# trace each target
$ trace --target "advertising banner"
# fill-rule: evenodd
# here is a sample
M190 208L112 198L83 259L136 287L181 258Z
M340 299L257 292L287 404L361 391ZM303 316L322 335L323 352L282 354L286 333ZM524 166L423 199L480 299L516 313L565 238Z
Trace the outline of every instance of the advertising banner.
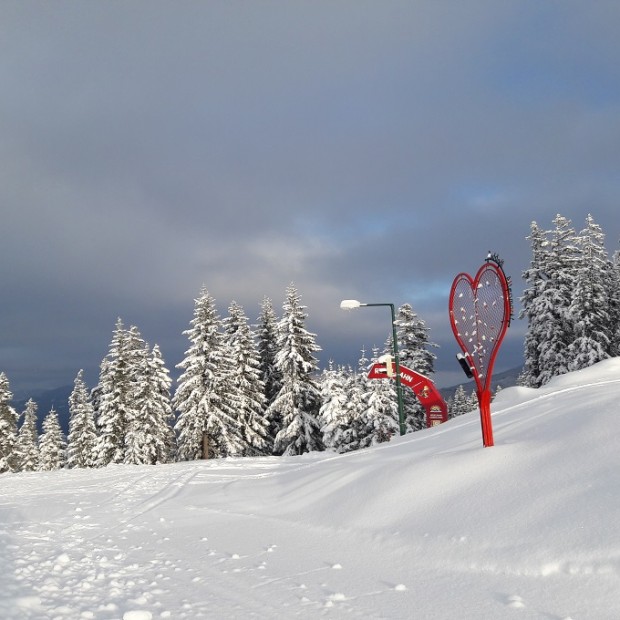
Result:
M448 411L446 403L432 381L427 377L400 364L400 379L402 384L411 388L420 402L425 407L427 427L435 426L448 420ZM388 369L386 363L375 363L371 368L368 375L368 379L383 379L395 377L395 363L391 361L392 371L388 376Z

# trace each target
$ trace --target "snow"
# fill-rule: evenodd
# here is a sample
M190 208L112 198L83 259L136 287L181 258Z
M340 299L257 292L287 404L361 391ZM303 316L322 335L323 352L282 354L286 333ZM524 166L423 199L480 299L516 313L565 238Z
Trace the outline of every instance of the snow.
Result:
M111 465L104 469L5 474L0 479L0 617L9 620L264 618L366 618L599 620L620 618L620 459L617 403L620 398L620 358L555 379L542 389L508 388L501 391L492 407L496 447L483 448L478 414L465 414L441 426L394 439L389 443L347 454L315 453L289 457L235 458L154 466Z

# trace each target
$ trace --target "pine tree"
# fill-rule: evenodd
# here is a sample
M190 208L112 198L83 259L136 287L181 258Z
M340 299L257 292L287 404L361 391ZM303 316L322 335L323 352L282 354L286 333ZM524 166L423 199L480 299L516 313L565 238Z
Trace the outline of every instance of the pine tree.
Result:
M568 348L574 339L573 331L568 309L572 298L572 291L576 277L576 264L578 252L575 232L568 219L558 214L554 219L555 228L551 233L547 251L544 256L545 262L542 267L546 277L542 290L536 301L535 311L539 313L541 329L539 344L539 360L540 373L535 384L542 385L548 382L552 377L562 375L569 371L569 359Z
M171 380L158 345L154 345L151 351L146 344L139 374L140 383L137 388L136 397L137 421L145 428L144 441L138 462L144 464L154 464L171 462L176 448L173 428L174 418L170 394Z
M137 404L137 392L141 381L140 372L142 367L146 344L135 326L125 329L120 317L116 324L108 354L102 363L98 391L99 396L96 423L99 430L97 452L98 464L103 466L112 463L133 462L132 455L144 438L144 429L139 426Z
M57 413L53 407L44 419L42 427L43 432L40 438L40 453L39 470L44 471L56 470L65 466L67 462L67 443L64 435L60 427Z
M615 357L620 356L620 252L616 251L609 266L609 278L608 282L609 296L610 328L611 337L610 350L610 356Z
M342 368L335 369L331 359L328 368L322 374L320 384L322 404L319 413L319 421L321 426L322 440L325 448L334 450L342 453L348 442L347 434L351 432L352 422L348 405L349 399L346 388L346 377Z
M368 422L366 396L369 386L368 372L372 362L367 358L365 348L362 348L355 372L349 374L345 386L348 401L347 404L347 410L348 416L351 421L351 430L346 439L345 443L346 449L342 449L342 452L356 450L370 445L371 441L369 435L371 432L371 427Z
M320 391L315 377L318 371L318 361L312 354L321 349L316 343L316 336L305 329L305 320L307 316L300 302L300 296L292 283L287 289L285 301L283 305L283 315L278 324L276 366L282 377L282 387L268 410L268 415L271 420L282 420L282 427L275 439L274 450L275 454L294 455L322 449L322 445L318 420L320 405Z
M69 398L69 411L70 415L67 454L67 465L71 468L86 468L95 467L97 463L96 455L97 437L95 423L94 408L90 399L87 387L83 378L83 370L79 370L74 382L74 388Z
M233 372L235 389L239 403L236 409L237 423L245 442L245 447L242 456L251 456L262 455L270 453L272 448L269 432L269 422L265 415L266 404L265 391L265 386L261 378L259 355L255 338L248 323L248 319L239 303L233 301L229 308L229 315L224 321L224 338Z
M544 268L548 243L544 233L534 220L530 227L530 240L532 252L532 257L529 268L523 271L522 276L527 285L520 299L522 307L518 318L527 318L527 329L524 346L524 368L519 379L521 385L532 387L538 387L541 373L540 360L540 345L544 336L545 326L544 315L540 310L540 302L547 278Z
M258 318L257 331L257 347L259 358L260 378L264 385L264 389L267 407L271 404L281 389L282 379L275 362L277 350L277 324L278 320L273 308L271 299L265 297L261 304L261 312ZM279 429L277 428L273 434L273 438Z
M400 306L395 322L399 348L399 362L403 365L430 378L434 373L434 362L436 357L429 348L439 346L430 342L428 334L429 330L424 322L414 311L411 305L407 303ZM411 389L404 389L403 394L403 400L407 425L413 431L426 428L426 411Z
M471 398L466 393L463 385L459 385L456 389L449 408L450 418L453 418L462 415L471 411Z
M344 427L338 447L338 451L343 453L359 449L364 436L365 425L363 416L364 408L363 394L366 383L366 373L362 374L358 372L349 371L345 377L344 389L346 394L347 400L345 408L345 420L348 420L349 427Z
M23 415L24 419L18 433L17 444L17 451L19 455L20 471L36 471L39 466L40 457L39 452L39 440L37 428L37 405L32 399L28 399Z
M569 370L577 370L588 367L609 357L613 335L611 331L611 318L609 310L609 271L607 254L604 245L604 235L601 229L594 221L591 215L587 216L585 229L581 231L578 241L580 252L578 269L572 293L572 298L568 311L573 328L574 338L568 349L569 357Z
M323 374L321 385L322 404L319 419L325 447L343 453L359 449L365 443L366 421L363 415L365 408L363 397L367 383L367 372L369 361L365 356L365 352L362 348L358 369L354 371L351 367L334 369L331 365Z
M132 465L151 464L152 433L155 429L149 426L148 421L150 417L150 401L151 389L149 373L149 347L139 334L136 328L132 327L127 333L127 373L128 395L126 402L123 441L123 463Z
M13 395L10 390L9 381L4 372L0 372L0 473L13 472L19 470L19 459L16 448L18 432L18 414L11 405Z
M111 463L122 463L125 455L125 437L128 420L128 410L130 406L131 391L127 350L127 333L120 318L116 322L108 353L102 362L99 380L99 404L96 422L98 430L97 459L98 465L105 466Z
M479 402L476 389L472 389L472 392L470 393L468 411L475 411L479 409Z
M138 445L143 439L143 430L139 426L136 398L137 390L141 380L139 374L144 355L145 343L136 327L132 325L127 331L119 317L116 324L108 354L102 362L98 389L99 397L96 422L98 429L97 462L102 466L112 463L132 462L134 452L139 449Z
M221 330L221 322L215 306L215 301L204 287L195 305L191 328L183 332L190 341L191 345L178 367L183 369L173 401L175 408L180 412L175 427L178 439L178 459L183 460L194 460L202 457L204 442L208 445L209 456L221 457L243 453L244 441L237 424L234 407L230 400L232 372Z
M389 441L393 435L399 433L399 415L394 381L366 379L364 392L362 398L364 409L361 416L364 427L360 436L360 447L365 447ZM373 362L377 362L379 355L378 349L373 349Z

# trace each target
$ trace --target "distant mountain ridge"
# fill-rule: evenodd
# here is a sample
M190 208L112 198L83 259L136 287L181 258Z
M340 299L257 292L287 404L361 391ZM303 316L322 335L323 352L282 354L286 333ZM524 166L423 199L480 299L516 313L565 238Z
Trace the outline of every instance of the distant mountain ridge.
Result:
M37 414L37 425L40 433L42 429L42 422L52 408L54 408L58 414L60 426L65 434L68 434L69 424L69 404L68 400L73 388L73 384L39 392L31 397L15 401L13 405L17 412L21 414L25 409L27 401L31 398L38 405Z
M524 367L520 366L495 374L494 372L492 379L492 387L493 393L498 387L505 388L512 387L517 385L517 380ZM460 385L462 385L467 393L469 393L475 389L475 384L473 380L468 380L447 388L438 388L445 400L451 399Z

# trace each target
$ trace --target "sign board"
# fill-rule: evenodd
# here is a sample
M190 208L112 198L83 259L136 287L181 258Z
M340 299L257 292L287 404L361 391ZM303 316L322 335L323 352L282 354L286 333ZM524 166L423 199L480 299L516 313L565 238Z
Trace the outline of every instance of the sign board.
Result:
M400 364L400 379L402 384L411 388L420 402L425 407L427 427L435 426L448 420L448 408L443 398L432 381L427 377ZM368 379L385 379L396 376L394 361L392 363L392 372L388 374L388 369L385 363L374 363L368 374Z

